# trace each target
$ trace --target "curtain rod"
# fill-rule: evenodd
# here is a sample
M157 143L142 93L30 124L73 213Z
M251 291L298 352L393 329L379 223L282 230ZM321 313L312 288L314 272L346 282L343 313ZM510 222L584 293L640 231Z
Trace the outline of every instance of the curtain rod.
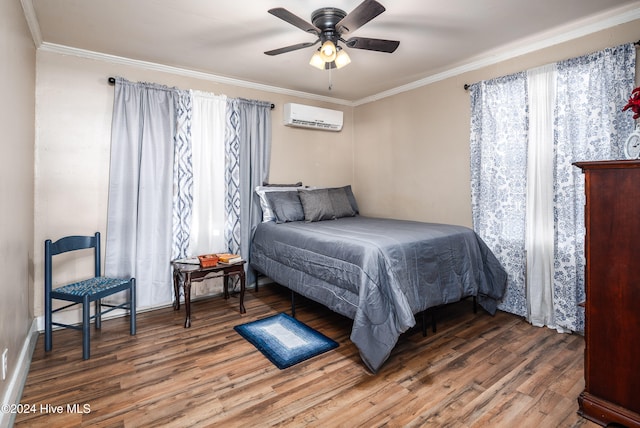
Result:
M108 83L111 85L115 85L116 81L117 80L113 77L108 77ZM275 104L271 103L270 106L271 109L273 110L275 108Z
M640 40L637 41L633 43L636 47L636 48L640 48ZM464 84L464 90L467 91L470 87L472 85L468 84Z

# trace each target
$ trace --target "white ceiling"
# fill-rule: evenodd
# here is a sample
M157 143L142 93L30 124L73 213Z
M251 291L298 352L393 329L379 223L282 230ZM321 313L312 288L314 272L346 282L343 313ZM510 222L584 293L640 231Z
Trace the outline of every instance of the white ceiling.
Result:
M58 50L69 48L80 54L96 53L204 73L214 79L220 78L247 85L267 85L269 89L299 92L346 103L357 103L459 71L508 55L523 53L631 20L640 18L640 0L378 0L386 7L386 11L348 36L355 36L399 40L400 47L392 54L346 48L353 62L341 70L320 71L307 64L316 46L275 56L267 56L262 52L298 43L315 41L315 37L266 12L270 8L283 7L310 23L313 10L330 5L351 12L361 0L156 0L21 0L36 44L44 48Z

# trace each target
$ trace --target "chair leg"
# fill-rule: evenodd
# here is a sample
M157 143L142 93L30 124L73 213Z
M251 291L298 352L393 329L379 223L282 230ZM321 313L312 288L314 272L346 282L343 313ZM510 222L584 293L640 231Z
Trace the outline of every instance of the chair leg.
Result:
M95 328L97 329L101 329L101 299L97 299L96 301L95 299Z
M83 300L83 323L82 328L83 350L83 359L86 360L90 358L90 304L89 297L85 296Z
M131 281L130 294L129 303L130 301L130 335L136 335L136 287L135 278L133 278L129 281Z
M45 291L45 302L45 351L47 352L52 349L52 302L50 297L49 292Z

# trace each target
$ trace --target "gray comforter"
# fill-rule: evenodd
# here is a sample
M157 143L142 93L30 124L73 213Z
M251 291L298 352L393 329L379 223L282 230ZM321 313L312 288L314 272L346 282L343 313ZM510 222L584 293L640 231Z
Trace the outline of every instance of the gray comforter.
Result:
M488 247L471 229L460 226L375 218L358 216L318 222L260 223L253 237L250 259L252 267L279 283L354 320L350 339L359 349L362 359L369 369L375 373L387 359L401 334L415 324L414 314L432 307L457 301L466 296L477 296L479 304L492 314L505 290L507 277L506 273Z

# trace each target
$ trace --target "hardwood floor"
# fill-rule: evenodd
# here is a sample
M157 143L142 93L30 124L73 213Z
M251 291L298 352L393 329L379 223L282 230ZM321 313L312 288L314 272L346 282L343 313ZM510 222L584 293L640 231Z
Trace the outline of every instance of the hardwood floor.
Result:
M480 310L475 315L468 300L440 309L437 334L430 331L425 339L419 330L402 335L389 360L375 376L367 371L349 338L351 321L305 299L298 298L297 318L340 343L339 348L281 371L234 331L232 326L289 310L289 291L275 285L265 285L258 292L248 291L245 301L247 314L239 315L237 298L216 297L195 302L192 307L192 327L184 330L184 306L179 313L167 308L139 314L137 336L128 336L128 317L105 321L101 332L92 331L91 359L83 362L80 333L72 330L55 331L53 351L45 355L42 334L38 340L21 402L36 412L17 415L15 427L51 427L98 426L103 427L186 426L259 427L271 426L364 427L560 427L597 426L577 415L577 397L583 389L583 338L578 335L562 335L545 328L535 328L513 315L499 312L494 318Z

